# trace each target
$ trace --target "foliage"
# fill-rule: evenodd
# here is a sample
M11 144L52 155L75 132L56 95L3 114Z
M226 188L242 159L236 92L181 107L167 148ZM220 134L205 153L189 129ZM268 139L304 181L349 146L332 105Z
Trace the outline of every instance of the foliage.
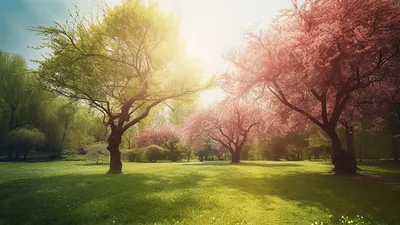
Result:
M45 140L45 136L42 132L35 128L33 129L21 128L18 128L11 130L7 136L7 140L9 148L13 149L16 155L17 160L18 158L18 153L20 152L24 152L24 159L26 160L28 152L33 150L42 148L44 145Z
M39 75L46 84L47 89L71 99L83 101L103 114L104 120L110 127L109 149L111 153L110 171L120 172L122 168L118 150L124 132L148 116L152 108L170 99L184 99L186 95L194 94L203 89L200 84L200 76L198 68L194 62L186 57L186 52L179 38L179 25L173 15L164 14L154 1L147 4L139 0L127 0L112 8L104 8L102 19L92 20L80 15L78 10L75 15L71 15L72 20L64 24L56 23L50 27L39 26L33 29L44 38L46 42L43 47L49 47L51 52L47 58L40 62Z
M371 1L349 0L345 1L327 0L307 0L301 2L293 1L293 8L283 11L281 16L270 30L249 35L248 43L243 50L232 52L228 57L235 66L236 70L225 75L225 87L228 91L232 89L241 94L246 93L255 94L266 98L280 108L279 113L294 127L304 124L304 119L322 129L331 139L335 168L337 172L355 173L356 167L353 152L346 153L342 149L341 142L336 132L336 128L340 120L348 116L355 116L353 109L365 105L375 107L384 99L391 99L398 92L399 52L400 20L399 5L392 0L378 1Z
M100 142L89 145L86 149L86 156L87 160L92 161L97 164L99 164L103 162L106 162L109 156L109 152L107 149L107 145L103 143Z
M141 161L139 152L135 149L121 149L121 158L129 162L134 162Z
M153 163L163 158L166 152L167 151L163 148L157 145L151 145L144 148L144 153L146 158L149 162L153 162Z
M185 137L185 144L190 147L201 147L209 138L217 144L216 150L229 151L232 155L232 162L238 163L240 160L240 154L245 144L253 138L255 128L266 120L261 117L261 110L253 105L238 104L239 102L230 101L228 98L227 100L214 106L194 114L186 120L184 133Z
M157 145L162 147L168 151L167 155L169 159L170 159L174 162L176 162L181 153L181 148L179 147L181 128L175 125L165 125L158 128L149 128L141 132L136 139L136 147L144 147L152 145Z

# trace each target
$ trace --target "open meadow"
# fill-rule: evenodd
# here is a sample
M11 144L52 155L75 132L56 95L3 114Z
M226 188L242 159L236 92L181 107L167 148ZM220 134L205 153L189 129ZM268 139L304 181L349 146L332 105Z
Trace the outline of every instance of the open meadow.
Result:
M399 206L400 192L378 181L357 176L341 176L325 174L331 169L330 163L320 162L245 162L239 165L233 165L226 162L164 163L124 163L124 174L106 175L108 165L89 165L83 162L66 162L14 163L0 163L1 178L0 183L0 224L159 224L301 224L309 225L314 223L323 224L346 224L369 224L373 225L386 224L400 224L400 210ZM400 177L400 166L395 164L370 164L360 166L364 173L371 173L389 176Z

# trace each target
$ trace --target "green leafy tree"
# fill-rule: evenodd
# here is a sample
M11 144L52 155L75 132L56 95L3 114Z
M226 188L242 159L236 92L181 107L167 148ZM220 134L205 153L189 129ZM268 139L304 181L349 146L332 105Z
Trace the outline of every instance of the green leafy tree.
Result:
M10 148L14 152L15 158L15 159L19 160L19 152L23 152L24 156L24 160L26 160L29 151L34 150L40 148L44 146L45 136L42 132L35 128L36 129L19 128L17 128L13 130L7 135L8 139L8 144Z
M311 131L309 137L307 138L308 142L308 156L310 160L313 156L315 160L316 159L320 158L321 155L325 157L328 157L330 150L331 147L329 138L328 138L323 134L321 133L319 129L314 129L316 130Z
M14 129L28 125L31 127L37 127L42 119L41 115L42 113L45 100L48 96L43 90L37 87L37 77L28 72L24 59L20 56L0 51L0 143L0 147L4 147L1 143L4 143L8 133ZM13 150L9 149L9 157L12 158Z
M110 172L121 172L122 166L119 148L123 133L131 127L147 117L152 108L169 99L183 98L187 95L193 94L204 89L199 87L199 73L194 63L185 57L185 50L182 43L179 39L178 25L172 15L167 15L161 11L156 3L145 4L138 0L126 0L120 5L113 8L105 8L103 16L96 21L81 16L77 10L76 15L71 15L72 21L65 24L56 23L50 27L38 27L32 28L46 39L46 44L39 47L49 47L51 51L50 56L40 63L39 74L50 90L69 98L84 101L104 114L104 121L111 129L107 148L110 152Z

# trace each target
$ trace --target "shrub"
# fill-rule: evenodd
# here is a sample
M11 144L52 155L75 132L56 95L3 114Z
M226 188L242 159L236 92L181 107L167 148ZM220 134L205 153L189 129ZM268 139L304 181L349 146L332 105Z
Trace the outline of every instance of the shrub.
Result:
M158 160L162 159L166 151L165 149L157 145L151 145L144 148L145 150L145 155L146 159L150 162L156 162Z
M126 160L129 162L134 162L138 161L138 152L133 149L122 149L120 150L121 154L121 159Z
M129 162L133 162L137 161L137 157L138 155L136 151L135 153L132 149L132 151L129 151L127 157L127 161Z
M86 148L86 156L87 160L95 162L97 164L101 163L99 162L104 162L108 160L109 158L109 151L106 149L107 145L103 143L94 143Z
M82 145L79 145L76 152L78 153L76 154L85 155L87 153L87 149L84 149L86 148Z

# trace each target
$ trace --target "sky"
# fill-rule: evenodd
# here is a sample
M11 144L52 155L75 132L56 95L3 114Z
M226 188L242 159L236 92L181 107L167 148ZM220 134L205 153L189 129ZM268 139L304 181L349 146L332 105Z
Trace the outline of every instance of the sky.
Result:
M203 76L205 80L216 74L220 74L227 70L230 64L222 57L228 50L238 48L242 43L245 32L254 32L266 28L281 9L290 7L290 0L159 0L160 8L168 13L173 12L181 19L181 36L185 40L187 49L190 56L199 60L204 71ZM41 43L41 39L35 33L28 30L28 26L51 25L53 21L62 22L68 19L68 9L74 10L74 5L78 6L81 11L88 13L97 11L92 0L0 0L0 48L4 51L23 55L26 60L35 59L40 59L41 52L36 51L26 46L37 46ZM221 89L217 89L201 93L202 106L206 106L215 101L221 100L225 97ZM111 6L119 4L121 0L105 0ZM29 67L35 67L34 63L29 63Z

